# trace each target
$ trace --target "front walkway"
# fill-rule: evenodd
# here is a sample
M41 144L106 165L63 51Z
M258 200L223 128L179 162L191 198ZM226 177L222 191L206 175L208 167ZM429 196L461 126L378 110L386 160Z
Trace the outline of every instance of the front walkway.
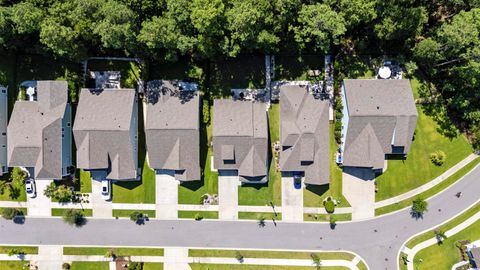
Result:
M282 173L281 183L282 183L282 216L282 221L293 222L303 222L303 188L297 189L294 186L294 179L292 173Z
M218 177L218 192L219 199L218 203L219 213L219 220L238 220L238 195L239 177L236 171L230 171L220 170Z
M414 266L413 263L415 255L421 250L426 248L432 245L437 244L437 239L434 237L421 243L417 245L411 249L409 249L406 247L403 248L403 252L407 254L407 258L408 260L407 265L407 269L410 270L414 270ZM480 212L478 212L460 224L449 230L445 232L446 237L450 237L460 232L468 227L480 219Z
M46 217L51 216L51 199L44 195L44 191L54 180L36 180L35 182L37 194L35 198L27 197L28 216L37 217Z
M174 219L178 218L177 203L178 205L178 188L179 182L175 179L174 175L174 171L170 170L161 170L157 172L155 180L156 182L156 218L161 219Z
M375 216L375 194L374 175L371 169L366 168L344 167L342 176L343 182L342 191L344 196L352 206L352 219L353 221L371 218Z
M102 197L101 193L102 191L101 182L92 179L92 193L91 197L93 213L93 217L96 218L112 218L112 202L110 201L105 201ZM115 195L112 191L112 196L116 196Z

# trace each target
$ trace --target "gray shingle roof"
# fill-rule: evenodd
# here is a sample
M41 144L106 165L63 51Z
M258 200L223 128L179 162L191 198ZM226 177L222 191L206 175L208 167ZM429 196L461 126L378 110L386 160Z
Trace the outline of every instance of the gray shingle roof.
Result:
M8 127L8 162L9 166L35 167L35 178L40 179L62 179L62 120L64 116L67 104L67 95L68 87L66 81L37 81L37 101L17 101L14 106L11 118Z
M107 170L107 178L114 180L135 180L137 176L137 128L138 104L135 89L106 89L102 91L95 91L88 89L81 89L75 121L73 129L77 150L77 167L89 170Z
M344 80L345 95L349 116L349 120L345 143L343 161L343 166L371 167L375 169L381 169L384 165L385 154L390 154L394 152L400 154L407 154L410 148L418 116L409 80Z
M150 167L157 169L167 169L176 171L175 176L177 180L184 181L200 180L200 166L199 161L200 157L199 126L199 119L200 99L198 95L189 101L183 102L177 97L161 94L156 104L147 104L146 123L146 142Z
M268 129L266 109L264 104L245 101L221 100L214 100L213 125L213 134L214 168L222 170L237 170L242 181L249 182L253 182L266 181L267 169L268 143Z
M477 265L477 268L480 264L480 247L475 247L477 248L473 248L470 250L471 256L472 254L472 259L474 260Z
M281 126L280 137L282 146L282 150L280 154L280 167L282 171L289 171L304 172L305 179L305 183L319 185L324 184L328 184L330 175L329 168L329 114L328 116L329 105L328 101L316 99L306 91L306 88L295 85L287 85L280 88L280 114Z

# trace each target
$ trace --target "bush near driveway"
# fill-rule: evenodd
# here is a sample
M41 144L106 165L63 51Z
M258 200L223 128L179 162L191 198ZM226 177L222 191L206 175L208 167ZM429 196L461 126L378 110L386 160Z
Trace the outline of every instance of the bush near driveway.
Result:
M68 209L64 214L63 218L64 222L70 225L73 225L80 226L85 224L85 218L81 211L76 209Z

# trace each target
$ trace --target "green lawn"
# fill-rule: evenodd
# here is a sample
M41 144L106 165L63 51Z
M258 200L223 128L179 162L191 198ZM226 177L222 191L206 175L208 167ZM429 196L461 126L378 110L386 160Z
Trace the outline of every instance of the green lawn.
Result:
M143 268L142 270L163 270L163 263L144 263Z
M204 219L218 219L218 217L219 213L216 211L178 211L178 218L185 218L194 219L197 215L197 214Z
M29 262L27 261L0 261L0 269L5 270L21 270L28 269L28 266Z
M85 171L81 169L79 170L80 186L80 192L83 193L91 193L92 191L92 186L90 172Z
M363 261L360 261L357 265L358 269L361 270L368 270L367 266L366 265Z
M52 216L63 216L66 211L70 209L54 208L52 208L51 211ZM90 217L94 214L93 213L92 209L84 209L80 212L82 212L84 216ZM80 208L79 210L81 210Z
M113 209L112 212L112 216L115 217L130 217L130 214L136 211L138 211L144 214L148 215L148 217L153 218L155 218L156 214L156 211L154 210L125 210Z
M211 147L209 147L212 135L212 124L206 124L201 121L200 140L200 164L201 168L204 168L201 181L195 181L183 183L179 185L178 194L179 198L177 203L182 204L202 204L202 196L205 194L218 194L218 173L211 170L211 158L213 154ZM213 116L213 106L210 106L210 116Z
M385 214L405 208L411 206L414 199L418 197L424 198L428 198L442 191L450 186L460 179L468 173L480 163L480 158L476 158L476 159L472 161L461 169L443 181L439 184L428 190L421 193L413 198L408 199L389 205L379 208L375 209L375 214L376 216Z
M258 205L262 206L269 205L271 201L275 206L281 206L281 173L275 169L275 162L273 158L271 158L269 173L269 181L265 184L244 184L239 187L238 194L238 205ZM279 104L272 104L268 114L269 116L269 129L271 145L275 142L279 141L280 123L279 115L280 108Z
M335 163L335 154L338 148L334 136L334 125L332 124L329 129L330 135L330 184L318 186L314 185L308 185L306 189L304 189L304 207L323 207L323 201L329 196L333 196L339 203L336 207L349 207L350 205L344 197L342 193L342 171L340 167Z
M232 270L309 270L318 269L317 267L299 266L283 266L261 265L231 265L201 264L191 263L190 266L192 270L223 270L227 269ZM322 266L321 269L332 270L348 270L349 268L340 266L330 267Z
M329 220L329 214L304 214L304 221L311 221L328 222ZM350 221L352 220L352 216L351 213L347 213L343 214L333 214L335 217L337 221Z
M436 121L425 114L426 107L422 106L417 106L419 116L413 142L410 151L407 156L406 160L388 160L388 167L385 173L376 178L378 191L376 194L376 201L384 200L399 195L422 185L430 181L440 175L448 169L465 158L473 151L471 146L467 141L465 137L460 134L451 139L439 133L440 128ZM429 159L429 154L439 150L445 152L446 156L445 163L441 166L435 166Z
M22 251L26 254L38 254L38 247L30 246L0 246L0 254L7 254L10 250L15 249Z
M145 138L143 116L143 108L141 102L139 102L138 120L138 164L143 164L141 174L141 181L127 181L123 182L119 181L113 184L112 192L113 202L116 203L142 203L151 204L155 203L155 171L149 167L146 157Z
M164 252L163 248L124 248L110 247L112 248L106 247L63 247L63 255L105 255L109 250L113 249L115 254L118 256L163 256Z
M107 262L73 262L72 261L70 270L109 270L109 263Z
M264 212L238 212L238 218L241 219L260 220L258 219L263 218L268 221L268 220L272 220L273 218L277 221L282 219L282 217L281 213L277 213L276 217L274 213Z
M447 231L460 224L472 216L479 211L480 211L480 203L477 203L477 204L470 208L466 211L454 219L432 230L420 235L415 237L406 243L406 247L412 248L416 245L429 239L435 237L434 230L439 228L441 230L446 232Z
M293 259L311 259L312 252L295 252L279 251L257 250L229 250L207 249L189 249L189 257L236 257L237 251L245 258L261 258L280 259L284 258ZM315 252L321 259L326 260L353 260L355 256L353 254L344 252Z
M14 199L10 198L10 192L8 188L6 188L3 194L0 194L0 201L15 201L24 202L27 200L26 196L25 187L24 183L19 183L21 182L14 181L13 184L13 186L19 190L20 192L18 197ZM0 179L4 180L8 180L9 174L4 174Z
M446 269L450 269L454 263L461 262L461 258L459 250L455 245L456 242L460 240L467 240L474 241L480 239L480 221L476 221L476 222L460 232L452 236L445 240L442 245L433 245L417 253L414 259L414 266L419 269L426 270Z

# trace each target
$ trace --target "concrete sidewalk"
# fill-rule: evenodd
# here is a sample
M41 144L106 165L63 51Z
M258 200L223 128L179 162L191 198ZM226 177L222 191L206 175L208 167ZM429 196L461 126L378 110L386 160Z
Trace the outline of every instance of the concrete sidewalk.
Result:
M470 154L470 155L458 163L453 166L445 172L436 178L419 187L397 196L381 201L375 203L375 208L378 208L393 204L413 197L439 184L451 176L464 167L480 155L474 154Z

